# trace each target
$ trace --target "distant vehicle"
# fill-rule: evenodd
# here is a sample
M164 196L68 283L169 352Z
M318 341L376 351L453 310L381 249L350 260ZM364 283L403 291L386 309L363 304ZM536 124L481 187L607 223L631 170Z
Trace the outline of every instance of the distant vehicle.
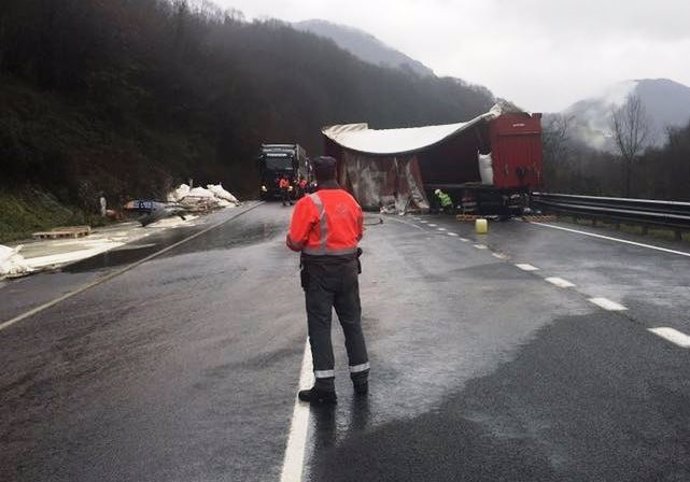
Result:
M307 157L305 149L298 144L262 144L260 153L258 158L259 164L261 187L260 196L262 200L273 199L280 199L281 195L279 185L280 178L285 174L288 178L291 185L293 197L297 191L296 186L301 177L311 181L311 166Z

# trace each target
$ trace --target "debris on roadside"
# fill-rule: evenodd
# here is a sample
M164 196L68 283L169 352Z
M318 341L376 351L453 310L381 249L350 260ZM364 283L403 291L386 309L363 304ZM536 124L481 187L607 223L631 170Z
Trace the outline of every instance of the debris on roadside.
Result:
M557 221L557 216L550 214L545 215L543 214L531 214L529 215L524 215L520 218L526 222L532 222L551 223Z
M0 244L0 279L9 278L14 278L30 274L33 270L28 264L22 255L18 253L23 249L23 244L13 248L11 248Z
M207 189L213 193L218 199L224 200L233 205L237 207L240 203L238 199L232 194L223 188L221 183L217 185L213 185L211 184L207 185Z
M182 204L171 202L164 202L145 200L132 200L124 205L124 210L129 213L140 214L138 220L144 227L159 220L176 215L181 217L184 221L184 214L188 211Z
M214 185L210 184L205 188L199 187L191 188L186 184L182 184L167 195L167 202L148 200L132 200L125 204L124 209L131 213L137 213L142 215L139 219L143 226L171 216L180 216L184 221L186 213L207 213L217 209L235 207L241 204L236 197L223 188L221 184Z
M220 183L216 185L210 184L205 188L200 187L192 188L186 184L182 184L168 195L168 201L178 203L191 212L206 212L215 209L239 206L240 203L236 197L222 187Z
M91 227L86 225L81 226L67 226L54 228L48 231L35 232L31 235L36 239L47 239L70 238L77 238L87 236L91 233Z

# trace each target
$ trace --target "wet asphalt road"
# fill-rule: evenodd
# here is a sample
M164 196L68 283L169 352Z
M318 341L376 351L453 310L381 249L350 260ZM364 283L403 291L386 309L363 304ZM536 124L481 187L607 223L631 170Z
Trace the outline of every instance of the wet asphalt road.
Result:
M690 480L690 353L646 330L667 325L690 335L690 258L544 227L515 222L491 224L488 236L473 235L472 227L445 217L385 217L383 224L370 226L365 236L361 293L372 368L371 393L365 401L352 398L340 328L334 328L339 403L334 410L311 410L303 478L312 481L351 480ZM0 480L279 480L306 336L302 295L297 278L297 258L282 245L290 211L275 204L264 204L156 258L0 332ZM34 277L0 287L0 322L37 303L29 299L33 286L45 301L121 266L121 254L116 261L93 260L56 274ZM627 311L612 313L590 303L591 297L604 297L627 306ZM576 284L566 290L544 281L557 276ZM532 263L539 271L523 272L514 263ZM137 260L136 249L128 251L126 262ZM686 245L667 244L669 248L690 251Z

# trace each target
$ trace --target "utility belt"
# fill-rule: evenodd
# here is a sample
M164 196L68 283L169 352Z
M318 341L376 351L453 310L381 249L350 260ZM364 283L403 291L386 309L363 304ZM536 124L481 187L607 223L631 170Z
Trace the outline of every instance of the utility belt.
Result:
M353 261L357 261L357 270L358 274L362 274L362 268L360 258L363 252L361 248L357 248L355 253L342 255L311 255L302 253L300 257L300 275L301 287L306 290L308 288L310 275L309 274L309 265L328 266L335 266L347 264Z

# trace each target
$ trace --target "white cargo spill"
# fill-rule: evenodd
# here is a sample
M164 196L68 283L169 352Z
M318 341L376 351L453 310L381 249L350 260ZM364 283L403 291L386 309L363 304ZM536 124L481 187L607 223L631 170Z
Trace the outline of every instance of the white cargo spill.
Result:
M22 244L15 248L11 248L0 244L0 279L7 277L14 277L24 275L31 271L31 268L21 254L18 254L22 248Z

